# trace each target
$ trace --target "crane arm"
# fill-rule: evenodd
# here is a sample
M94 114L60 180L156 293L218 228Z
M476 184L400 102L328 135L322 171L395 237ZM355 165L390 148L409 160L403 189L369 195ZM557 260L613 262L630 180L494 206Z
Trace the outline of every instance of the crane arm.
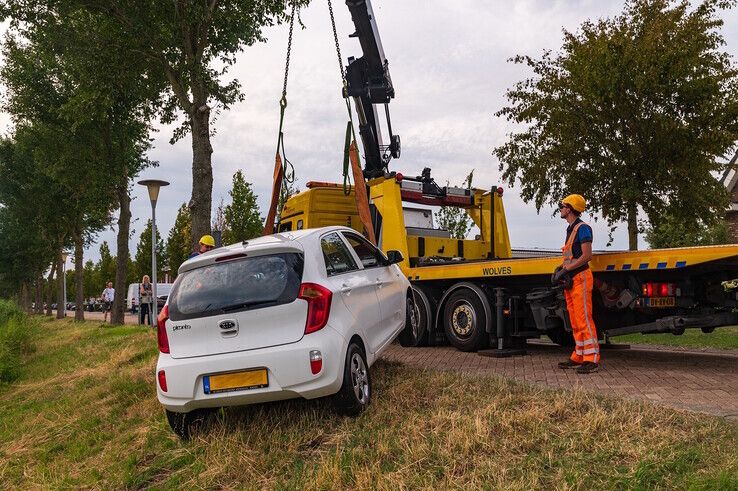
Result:
M346 72L346 84L344 97L353 97L359 121L359 131L364 150L365 161L364 176L369 179L383 175L390 159L400 157L400 139L398 135L393 135L388 105L394 94L394 90L389 72L388 63L383 50L370 0L346 0L346 4L351 14L356 31L350 36L358 38L364 55L359 58L349 57ZM376 106L383 103L390 139L389 145L383 145Z

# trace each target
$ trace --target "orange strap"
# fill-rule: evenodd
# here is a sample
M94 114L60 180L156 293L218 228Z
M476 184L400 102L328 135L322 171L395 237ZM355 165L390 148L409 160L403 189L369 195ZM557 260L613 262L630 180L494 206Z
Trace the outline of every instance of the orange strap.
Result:
M283 168L281 158L279 152L276 153L273 182L271 201L266 220L262 235L269 235L274 233L274 223L282 185L284 169Z
M355 196L360 219L365 230L367 238L372 244L376 245L376 240L375 236L369 208L369 202L364 179L363 173L359 164L358 153L356 147L356 142L352 141L349 151L350 160L355 184Z
M566 244L565 243L565 248L571 248L578 232L578 230L583 224L584 226L584 222L579 222L575 227L570 234Z

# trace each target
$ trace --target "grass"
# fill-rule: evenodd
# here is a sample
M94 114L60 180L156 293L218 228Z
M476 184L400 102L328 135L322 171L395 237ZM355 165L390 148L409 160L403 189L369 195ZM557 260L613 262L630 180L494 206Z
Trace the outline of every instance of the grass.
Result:
M738 327L735 326L731 327L723 327L715 329L712 333L704 333L699 329L689 329L685 330L684 334L678 336L669 333L665 334L634 334L612 338L614 343L627 344L642 344L700 348L738 349Z
M131 488L178 489L182 488L313 489L357 488L362 489L454 488L521 489L734 489L738 488L738 425L722 419L674 411L652 405L577 392L548 390L496 378L424 371L379 361L373 369L374 399L369 411L355 419L336 417L327 401L297 401L223 410L214 426L185 445L172 435L155 395L154 374L156 352L154 332L141 327L108 327L90 322L78 324L65 320L44 322L32 337L37 347L15 383L0 388L0 480L5 488Z
M14 302L0 299L0 383L12 382L20 376L25 355L33 352L33 345L30 340L32 331L37 327L35 320L30 319Z

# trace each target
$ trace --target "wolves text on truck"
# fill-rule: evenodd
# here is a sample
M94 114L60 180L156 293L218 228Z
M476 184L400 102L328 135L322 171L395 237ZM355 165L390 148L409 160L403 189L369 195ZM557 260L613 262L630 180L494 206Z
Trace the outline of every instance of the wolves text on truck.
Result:
M437 185L427 167L417 178L388 170L389 161L400 156L400 137L392 134L388 106L395 93L369 0L346 0L363 53L361 58L348 58L344 95L355 103L366 164L363 171L372 204L364 211L353 190L347 194L338 184L309 182L305 191L288 199L277 226L280 231L338 224L373 233L383 251L398 250L403 254L402 270L414 287L416 322L400 336L404 346L432 344L445 339L459 350L474 351L491 343L500 350L524 344L526 339L546 335L559 344L572 344L571 329L561 289L551 287L550 274L561 261L560 253L542 254L511 249L503 202L503 188L465 189ZM590 265L595 276L594 315L601 336L615 336L634 332L682 334L686 328L699 328L708 333L717 327L738 324L738 299L724 290L721 283L738 277L738 245L603 253L595 253ZM447 231L428 227L405 226L408 212L402 208L404 203L464 208L480 231L476 239L456 240ZM384 146L376 113L378 105L383 104L392 143ZM371 215L370 223L360 218Z

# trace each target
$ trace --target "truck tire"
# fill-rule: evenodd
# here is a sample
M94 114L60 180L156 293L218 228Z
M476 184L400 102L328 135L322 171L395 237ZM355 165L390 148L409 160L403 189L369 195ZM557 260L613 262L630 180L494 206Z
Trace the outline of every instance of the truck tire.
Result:
M469 352L484 348L488 344L489 336L486 330L487 320L484 306L477 293L468 288L460 288L449 296L444 304L443 317L444 330L449 343L460 351Z
M417 347L426 346L428 341L429 327L429 320L434 318L434 313L430 301L425 293L421 290L413 287L407 299L408 302L405 327L401 332L398 338L402 347Z
M546 331L547 335L553 343L563 347L573 347L575 344L572 332L568 331L562 327L557 327Z

